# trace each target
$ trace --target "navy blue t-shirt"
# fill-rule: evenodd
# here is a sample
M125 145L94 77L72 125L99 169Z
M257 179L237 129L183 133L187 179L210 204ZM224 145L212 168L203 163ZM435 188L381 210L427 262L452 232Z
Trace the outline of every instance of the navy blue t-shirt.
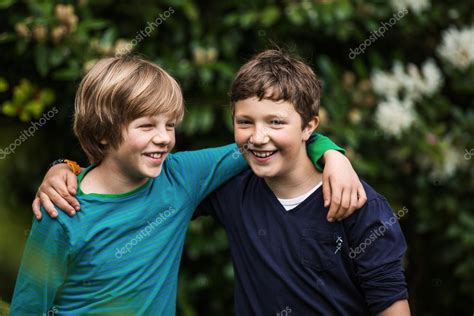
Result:
M225 227L229 240L235 275L235 313L240 316L255 315L364 315L375 314L382 311L397 301L408 297L404 273L401 260L406 250L406 243L396 217L385 198L363 183L368 199L366 205L344 221L329 223L326 219L328 209L324 207L322 189L318 189L294 209L286 211L263 179L256 176L249 170L234 178L217 190L202 203L196 215L211 215Z

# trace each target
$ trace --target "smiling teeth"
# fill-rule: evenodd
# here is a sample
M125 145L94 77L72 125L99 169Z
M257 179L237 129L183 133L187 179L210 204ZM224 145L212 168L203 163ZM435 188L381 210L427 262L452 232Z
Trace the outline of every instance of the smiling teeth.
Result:
M260 158L264 158L268 157L274 153L273 151L269 152L260 152L252 151L252 153L256 156Z
M157 159L161 158L163 155L163 153L151 153L147 154L144 154L152 158Z

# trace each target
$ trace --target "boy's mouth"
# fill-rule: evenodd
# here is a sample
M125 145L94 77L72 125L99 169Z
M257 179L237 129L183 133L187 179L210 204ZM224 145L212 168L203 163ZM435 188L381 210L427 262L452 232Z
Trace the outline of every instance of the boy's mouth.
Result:
M273 151L262 151L250 150L251 153L257 158L263 159L268 158L277 152L277 150Z
M167 153L165 152L152 152L148 153L146 153L142 154L153 159L160 159Z

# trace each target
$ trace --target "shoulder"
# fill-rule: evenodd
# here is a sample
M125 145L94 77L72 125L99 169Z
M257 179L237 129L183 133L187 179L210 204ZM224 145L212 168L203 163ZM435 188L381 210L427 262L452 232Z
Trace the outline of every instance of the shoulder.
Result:
M380 199L386 200L384 196L380 194L371 186L366 182L363 180L361 180L361 182L363 186L367 196L367 201L365 205L363 206L365 206L370 202Z
M242 172L229 180L213 192L210 196L213 200L217 199L224 202L228 205L230 201L237 200L241 200L245 193L249 188L255 188L256 184L258 186L259 178L253 174L253 173L250 169Z
M57 207L55 207L56 211L59 215L55 218L52 218L46 211L43 207L42 205L40 209L41 210L42 216L41 220L39 221L34 221L37 223L45 227L57 227L61 229L66 230L67 229L69 216L61 209Z
M57 209L58 213L57 218L51 218L47 212L41 207L42 219L38 221L34 216L33 218L31 228L29 235L29 242L31 242L48 247L53 247L53 244L60 244L67 248L69 247L71 240L71 226L68 222L68 215L61 210Z
M363 186L366 192L367 197L367 201L362 208L358 210L353 214L345 220L345 223L352 225L358 225L362 223L366 224L371 222L375 222L391 220L393 218L397 220L408 212L408 210L406 207L396 212L394 212L386 198L375 190L374 188L364 181L362 181Z
M249 169L242 172L236 176L231 179L223 185L221 186L219 190L221 191L234 192L242 191L250 185L258 185L258 180L259 178L253 173L251 169Z

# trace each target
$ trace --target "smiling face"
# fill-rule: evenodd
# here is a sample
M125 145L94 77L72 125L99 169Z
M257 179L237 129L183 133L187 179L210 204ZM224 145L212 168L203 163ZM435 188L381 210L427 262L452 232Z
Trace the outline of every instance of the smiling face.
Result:
M156 177L161 173L162 165L168 154L175 145L175 129L176 119L169 115L160 115L141 117L130 122L123 130L123 140L117 148L110 148L102 164L112 166L113 170L122 173L123 177L133 183L145 183L148 178Z
M267 179L288 177L292 173L307 165L308 159L305 144L318 124L318 117L313 118L302 130L302 119L291 103L281 101L277 102L265 99L259 100L255 97L235 102L234 123L234 131L235 141L242 150L245 158L256 175Z

